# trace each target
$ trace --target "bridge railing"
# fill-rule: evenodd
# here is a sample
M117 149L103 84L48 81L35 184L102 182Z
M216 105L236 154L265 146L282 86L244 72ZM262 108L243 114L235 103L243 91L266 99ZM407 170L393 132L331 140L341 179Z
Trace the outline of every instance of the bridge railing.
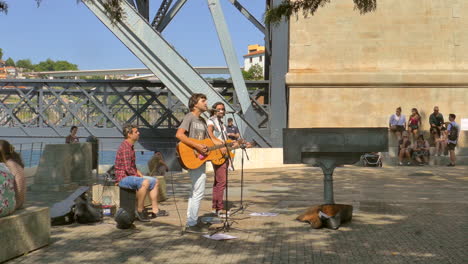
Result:
M29 135L28 128L50 128L58 136L64 136L60 129L75 125L84 128L93 136L96 128L113 128L120 130L124 123L130 123L156 131L158 129L174 129L178 127L187 109L160 81L134 80L130 81L120 80L54 80L0 80L0 127L11 127L20 128L24 134ZM269 128L269 87L267 81L251 81L246 83L257 118L256 128L261 129ZM240 106L233 88L232 82L215 80L211 83L219 93L234 107L240 110Z

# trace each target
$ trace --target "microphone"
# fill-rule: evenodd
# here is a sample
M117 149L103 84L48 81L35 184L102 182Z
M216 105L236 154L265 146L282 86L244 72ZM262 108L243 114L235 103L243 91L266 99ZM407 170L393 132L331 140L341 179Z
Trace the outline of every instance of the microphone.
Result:
M224 111L224 113L228 114L232 114L239 113L242 111ZM213 109L208 109L208 111L217 112L221 112L221 110Z

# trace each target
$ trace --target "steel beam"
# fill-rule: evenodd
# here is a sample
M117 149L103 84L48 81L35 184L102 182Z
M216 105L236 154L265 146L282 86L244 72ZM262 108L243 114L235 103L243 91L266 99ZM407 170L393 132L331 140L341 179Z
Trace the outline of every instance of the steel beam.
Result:
M138 10L142 17L146 19L146 21L149 21L149 0L136 0L136 6ZM127 1L126 3L128 3Z
M161 21L166 15L169 8L172 3L172 0L162 0L161 4L151 24L154 28L157 28Z
M211 87L207 81L201 77L175 49L156 31L149 24L132 6L125 1L120 4L126 16L123 21L113 24L107 14L101 0L83 2L129 49L165 84L187 107L188 100L193 93L204 93L210 102L220 101L225 103L227 111L234 111L235 109L221 96ZM235 116L238 121L240 130L250 138L251 137L258 141L262 146L271 146L270 142L258 132L256 127L239 114ZM249 100L248 105L243 101L243 106L244 112L248 114L250 106L250 101L247 93L243 98Z
M235 89L236 94L240 104L242 111L249 122L255 123L254 119L255 119L248 91L245 84L245 81L242 74L237 57L234 46L232 42L224 16L221 5L219 0L207 0L213 19L218 35L219 40L223 51L226 62L230 71L231 76Z
M173 6L167 13L159 24L156 29L157 31L162 32L172 20L180 10L187 1L188 0L178 0Z
M269 28L271 39L271 50L270 83L270 128L272 141L275 146L282 146L282 129L287 127L287 119L288 107L287 109L288 96L285 77L288 71L289 61L288 55L289 51L289 25L287 20L283 19L278 25L270 25ZM271 0L272 5L273 7L281 4L282 0Z
M265 26L258 21L251 13L236 0L227 0L230 2L234 5L234 7L240 11L242 15L244 15L258 30L264 34L266 33L266 31Z

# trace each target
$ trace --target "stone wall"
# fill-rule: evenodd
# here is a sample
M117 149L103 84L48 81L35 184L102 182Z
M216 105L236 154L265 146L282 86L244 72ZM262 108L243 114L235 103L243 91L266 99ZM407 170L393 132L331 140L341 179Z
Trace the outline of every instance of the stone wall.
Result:
M315 16L291 18L290 28L289 69L286 79L289 95L288 126L293 128L306 127L387 127L389 116L394 113L396 107L401 106L406 117L414 106L422 115L423 130L429 130L428 119L434 106L438 105L447 122L449 113L456 113L458 123L461 118L468 118L468 49L468 1L417 0L407 1L400 0L386 1L378 1L377 12L361 15L354 9L352 0L333 1L317 11ZM459 153L467 154L468 140L467 130L461 133Z
M92 180L92 148L91 143L79 143L77 144L49 144L45 146L44 151L42 155L35 175L34 176L34 184L30 187L36 190L55 190L74 189L81 185L88 185Z

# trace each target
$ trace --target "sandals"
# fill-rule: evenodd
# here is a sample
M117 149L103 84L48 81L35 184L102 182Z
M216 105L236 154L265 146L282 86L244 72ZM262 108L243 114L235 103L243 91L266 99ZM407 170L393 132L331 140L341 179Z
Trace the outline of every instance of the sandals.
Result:
M149 215L148 216L153 219L158 217L169 216L169 213L166 211L161 209L160 208L156 214L152 212L147 214Z

